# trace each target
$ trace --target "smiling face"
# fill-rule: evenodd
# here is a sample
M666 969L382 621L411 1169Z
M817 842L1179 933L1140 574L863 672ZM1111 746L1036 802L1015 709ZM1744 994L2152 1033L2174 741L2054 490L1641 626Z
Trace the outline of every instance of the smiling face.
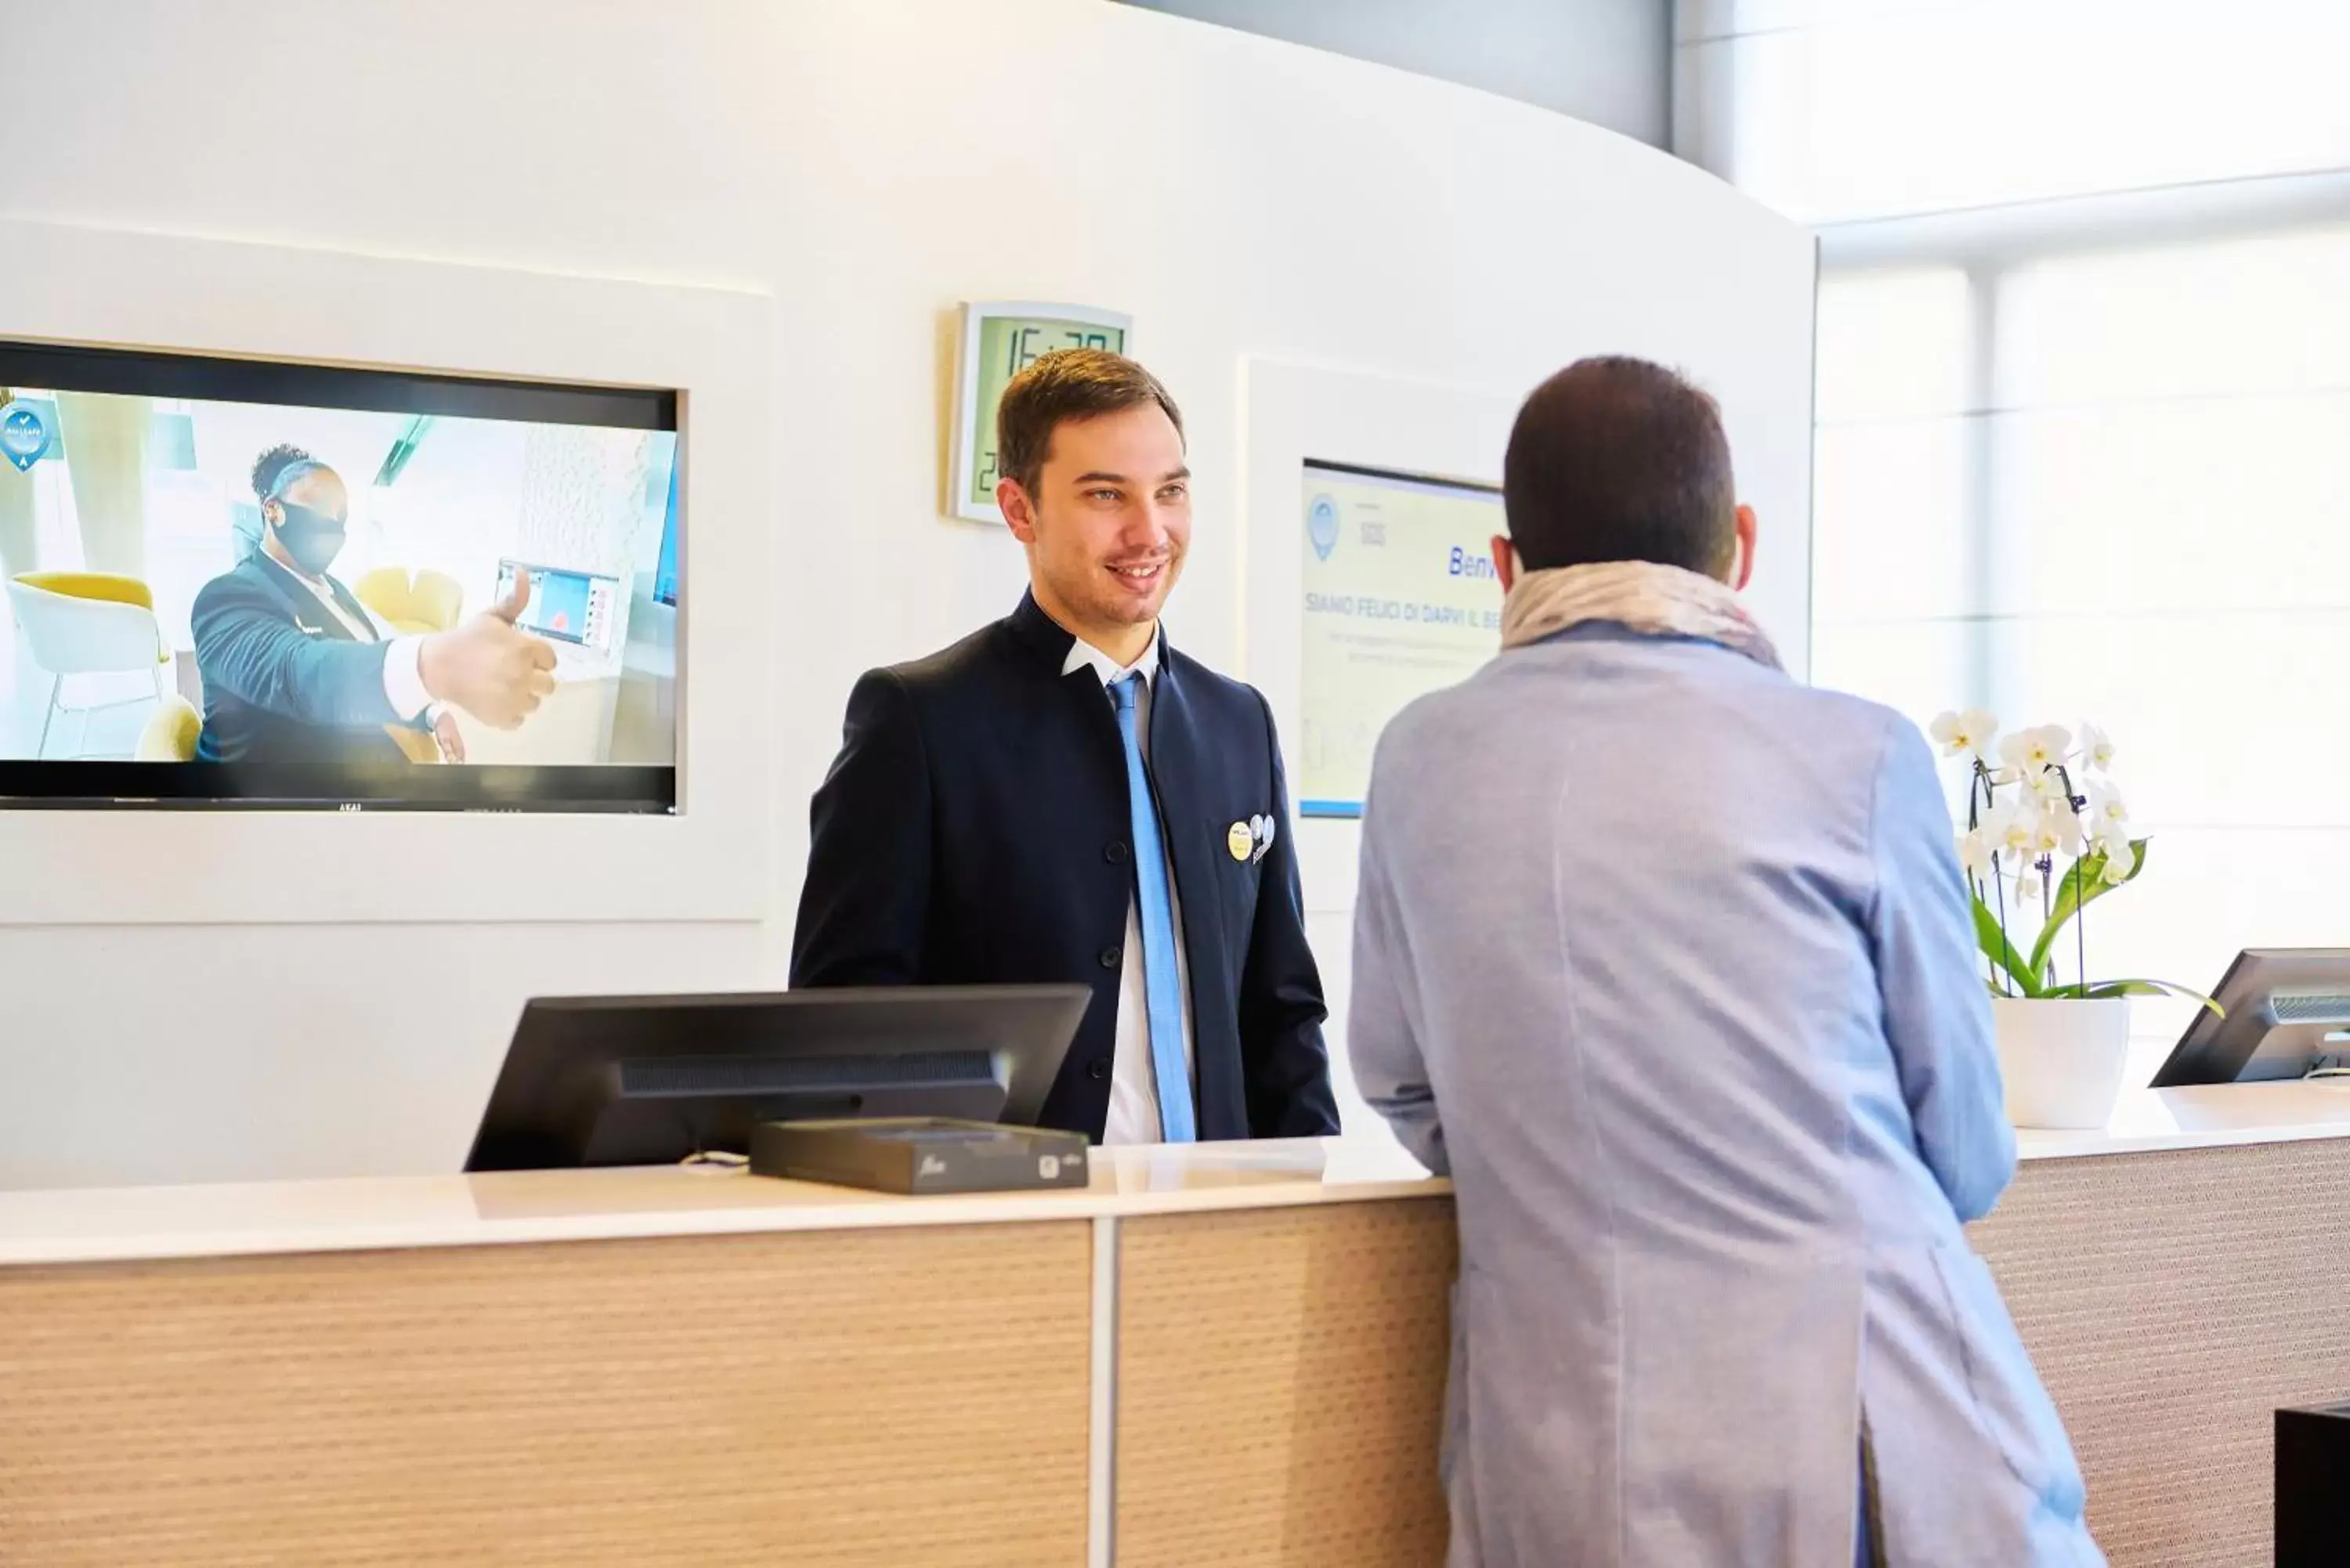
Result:
M1039 606L1062 627L1128 666L1149 647L1162 607L1182 569L1191 534L1191 486L1181 434L1157 402L1146 403L1056 424L1032 490L1009 478L999 485L998 502L1012 532L1028 550L1033 592Z

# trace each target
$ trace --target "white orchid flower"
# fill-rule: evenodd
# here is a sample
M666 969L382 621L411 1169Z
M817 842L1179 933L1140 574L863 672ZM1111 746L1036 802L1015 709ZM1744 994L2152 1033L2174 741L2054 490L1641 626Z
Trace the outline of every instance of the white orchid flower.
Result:
M2129 825L2125 821L2110 824L2098 823L2094 829L2094 847L2097 853L2127 865L2135 865L2136 852L2130 836Z
M1989 756L1997 731L1997 719L1990 713L1978 709L1962 711L1946 711L1935 719L1929 728L1930 736L1941 746L1945 757L1954 757L1964 754L1981 758Z
M2036 835L2036 810L2029 803L2007 802L1996 805L1983 816L1981 828L1991 853L2022 860L2033 857Z
M2064 774L2057 767L2051 767L2029 778L2030 792L2039 801L2051 809L2061 807L2069 811L2071 800L2068 782Z
M2110 738L2097 726L2085 722L2082 724L2080 739L2084 761L2088 768L2101 773L2109 771L2115 755L2115 747Z
M1986 830L1981 826L1957 835L1958 856L1962 867L1970 877L1981 877L1991 869L1994 851L1991 841Z
M2021 803L2018 813L2024 844L2023 853L2027 858L2035 860L2059 853L2078 856L2085 837L2079 820L2064 804L2053 802L2043 805Z
M2101 873L2101 881L2109 886L2119 886L2128 881L2135 868L2135 853L2125 844L2118 854L2106 850L2107 857Z
M2026 730L2009 735L2000 744L2000 756L2005 766L2025 780L2035 780L2043 774L2064 763L2072 740L2068 732L2060 726L2050 725Z
M2110 828L2126 829L2129 820L2126 808L2120 792L2109 783L2092 783L2088 788L2089 812L2094 829L2103 835Z
M2081 822L2062 797L2043 807L2033 827L2033 846L2036 854L2044 855L2061 852L2070 856L2078 856L2082 850L2085 836Z
M2028 867L2017 879L2016 891L2019 901L2025 904L2044 898L2045 894L2045 881L2036 869Z

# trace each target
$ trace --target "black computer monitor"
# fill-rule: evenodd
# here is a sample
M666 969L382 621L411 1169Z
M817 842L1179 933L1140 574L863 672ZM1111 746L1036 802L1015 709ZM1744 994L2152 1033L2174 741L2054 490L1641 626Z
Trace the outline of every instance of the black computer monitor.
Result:
M712 1152L743 1153L758 1123L779 1119L932 1116L1033 1126L1091 997L1085 985L816 989L779 993L536 999L525 1004L465 1166L468 1171L671 1163Z
M2240 951L2212 994L2226 1017L2200 1008L2152 1083L2153 1087L2303 1078L2315 1071L2350 1066L2350 949L2269 949Z

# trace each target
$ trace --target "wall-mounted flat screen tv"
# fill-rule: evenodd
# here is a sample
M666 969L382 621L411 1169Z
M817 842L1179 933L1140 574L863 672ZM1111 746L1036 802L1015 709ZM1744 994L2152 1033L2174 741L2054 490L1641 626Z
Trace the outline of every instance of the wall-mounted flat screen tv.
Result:
M679 432L675 390L575 386L188 355L0 342L0 806L673 812L677 805Z

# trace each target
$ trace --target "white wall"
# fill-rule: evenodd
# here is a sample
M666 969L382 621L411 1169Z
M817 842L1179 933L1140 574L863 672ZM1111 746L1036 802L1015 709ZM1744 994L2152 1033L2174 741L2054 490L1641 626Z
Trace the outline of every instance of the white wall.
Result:
M1486 0L1437 5L1426 0L1126 0L1131 4L1408 69L1519 99L1659 146L1666 142L1671 119L1670 0Z
M742 633L775 662L775 753L776 871L769 919L711 924L64 927L0 929L0 1183L39 1184L434 1170L460 1160L520 1000L534 992L780 985L812 790L836 745L841 698L860 669L928 650L1011 607L1025 574L1005 536L938 516L953 306L963 297L1069 298L1132 311L1139 350L1185 402L1200 480L1194 558L1168 624L1180 646L1229 669L1241 639L1240 446L1243 357L1332 363L1512 395L1580 353L1620 349L1683 363L1722 394L1744 484L1795 553L1808 512L1809 243L1698 171L1592 127L1444 83L1095 0L611 4L518 0L10 4L0 98L41 149L0 174L0 214L775 293L777 343L773 512L692 518L691 529L774 528L771 614ZM1346 990L1342 917L1315 925L1334 997Z

